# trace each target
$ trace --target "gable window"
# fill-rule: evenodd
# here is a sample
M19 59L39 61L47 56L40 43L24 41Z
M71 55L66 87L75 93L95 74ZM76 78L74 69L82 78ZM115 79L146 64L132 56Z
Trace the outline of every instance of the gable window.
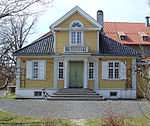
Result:
M111 80L119 80L126 79L126 62L122 62L117 60L114 60L110 61L103 61L102 64L102 79Z
M94 62L89 62L89 79L94 79Z
M126 39L126 34L123 32L117 32L121 41L125 41Z
M84 31L78 30L83 27L83 25L80 21L77 20L73 21L70 25L70 26L72 29L69 34L70 34L70 39L69 37L70 41L70 45L82 45L83 43L83 32Z
M144 41L148 41L148 37L149 39L148 35L144 32L138 32L143 42Z
M64 72L63 67L63 62L59 62L58 66L59 64L59 74L58 72L59 76L58 74L59 79L63 79L63 70Z

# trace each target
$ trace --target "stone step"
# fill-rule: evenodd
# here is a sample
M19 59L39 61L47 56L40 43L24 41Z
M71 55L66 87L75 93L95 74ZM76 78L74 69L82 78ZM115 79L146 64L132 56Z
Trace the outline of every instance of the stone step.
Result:
M73 92L69 93L64 93L66 92L62 93L55 93L52 95L100 95L97 93L80 93L82 92L78 93L71 93Z
M78 101L104 101L106 99L102 98L85 98L77 97L79 98L75 97L74 98L72 97L60 97L62 98L56 97L48 97L47 100L57 100L61 101L62 99L62 101L66 100L70 100L73 101L71 100Z
M94 97L95 97L99 98L103 96L95 95L51 95L51 97L91 97L89 98Z
M87 101L85 100L92 101L96 101L105 100L105 98L94 91L90 89L80 89L77 88L73 89L61 89L57 91L57 92L53 94L49 97L46 99L51 100L80 100L84 101L82 100Z

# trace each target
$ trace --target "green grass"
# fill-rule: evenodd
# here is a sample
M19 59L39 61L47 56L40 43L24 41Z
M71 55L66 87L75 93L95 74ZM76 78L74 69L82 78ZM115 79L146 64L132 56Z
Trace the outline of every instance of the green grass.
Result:
M125 126L150 126L150 114L148 115L146 115L149 119L148 119L143 115L133 117L127 118L125 118ZM88 126L105 126L105 124L104 119L100 119L102 118L98 119L89 119L87 120L85 125Z
M48 119L35 118L22 116L16 115L11 114L6 112L0 111L0 126L2 125L3 126L3 125L6 126L17 126L15 125L22 126L72 126L71 122L69 120L59 119L52 119L46 118Z
M13 93L11 94L6 94L5 96L1 96L0 99L9 99L10 100L15 99L15 94Z

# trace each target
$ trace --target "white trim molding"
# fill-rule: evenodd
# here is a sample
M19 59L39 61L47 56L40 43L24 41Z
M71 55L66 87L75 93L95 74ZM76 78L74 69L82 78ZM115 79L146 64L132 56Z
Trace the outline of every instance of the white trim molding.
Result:
M136 90L131 90L119 89L121 90L117 89L107 90L108 89L103 89L101 90L93 90L95 91L104 97L108 99L136 99ZM111 93L115 93L117 95L115 96L111 96Z
M16 77L16 89L20 89L20 74L21 70L20 72L21 63L21 59L19 58L17 58L17 64Z
M132 89L135 89L136 91L136 72L134 71L136 68L136 59L132 59ZM134 69L133 70L133 68L134 68Z
M58 77L58 61L55 57L54 62L54 89L57 89L58 87L58 81L57 83Z
M16 94L15 92L16 98L36 98L34 99L44 98L42 91L42 89L38 88L40 89L29 89L31 88L27 89L28 88L24 89L26 88L22 88L20 89L16 89ZM57 91L59 90L50 89L46 89L46 92L50 95L51 95ZM41 96L37 96L33 95L36 93L35 92L41 92Z
M97 31L97 52L99 52L99 33L101 32Z
M87 20L100 29L102 28L102 24L101 26L95 19L90 16L84 11L80 8L80 7L76 6L74 8L70 10L70 11L60 18L50 26L50 28L51 30L55 28L56 27L66 19L72 15L76 12L77 12L87 19Z
M95 76L94 87L95 89L99 89L99 60L98 58L95 62Z
M84 27L78 28L79 27L75 28L70 27L72 28L68 27L64 28L66 27L62 27L60 28L53 28L53 30L58 31L100 31L102 29L98 28L86 28Z

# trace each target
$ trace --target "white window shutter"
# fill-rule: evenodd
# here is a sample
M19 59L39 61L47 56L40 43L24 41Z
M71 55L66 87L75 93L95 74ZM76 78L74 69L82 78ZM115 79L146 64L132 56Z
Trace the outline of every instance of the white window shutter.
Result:
M31 79L32 79L32 61L27 61L26 64L26 78Z
M120 79L126 79L126 68L127 70L126 66L126 62L120 62L120 72L119 70L120 74L119 72Z
M108 61L102 61L102 79L108 79Z
M39 77L37 77L41 80L47 79L46 78L46 61L44 60L39 60Z

